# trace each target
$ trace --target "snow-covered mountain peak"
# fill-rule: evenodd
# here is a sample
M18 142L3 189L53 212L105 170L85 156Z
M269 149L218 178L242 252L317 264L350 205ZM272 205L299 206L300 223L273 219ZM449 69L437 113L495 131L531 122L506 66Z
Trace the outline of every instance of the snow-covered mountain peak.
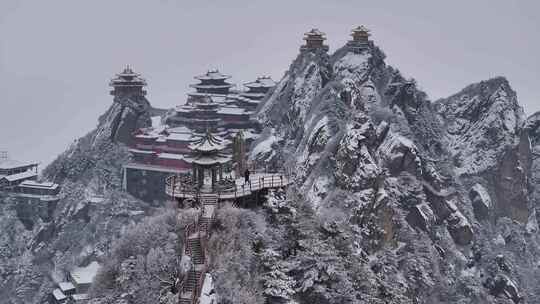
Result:
M515 143L524 119L523 109L518 104L516 95L505 78L498 77L488 80L473 84L468 86L458 93L449 97L436 102L435 107L439 118L445 129L448 148L454 159L460 174L471 174L480 172L496 165L498 159L504 150Z

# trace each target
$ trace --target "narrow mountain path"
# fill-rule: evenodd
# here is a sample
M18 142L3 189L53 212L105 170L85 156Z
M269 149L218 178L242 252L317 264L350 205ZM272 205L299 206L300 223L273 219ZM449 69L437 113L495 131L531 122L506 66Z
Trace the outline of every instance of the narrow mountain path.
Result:
M192 266L188 272L186 278L180 283L178 304L196 304L199 300L207 270L208 254L207 246L209 238L210 229L215 217L215 211L217 208L218 196L214 194L203 194L200 199L201 205L201 211L195 221L187 225L184 231L185 235L184 242L184 246L185 254L191 258Z

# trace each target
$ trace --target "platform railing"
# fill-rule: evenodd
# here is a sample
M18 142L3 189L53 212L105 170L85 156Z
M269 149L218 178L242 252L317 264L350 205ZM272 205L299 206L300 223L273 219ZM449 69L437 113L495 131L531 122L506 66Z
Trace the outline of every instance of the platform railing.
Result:
M250 178L250 182L242 184L233 183L235 184L230 187L216 187L217 189L211 193L218 195L218 200L224 198L235 198L246 196L252 194L252 192L267 188L272 188L283 187L290 183L289 175L284 173L265 173L263 173L268 175ZM166 194L175 198L194 198L198 200L202 194L199 188L192 184L183 182L175 175L167 177L166 182ZM258 173L262 174L262 171L253 171L252 177Z

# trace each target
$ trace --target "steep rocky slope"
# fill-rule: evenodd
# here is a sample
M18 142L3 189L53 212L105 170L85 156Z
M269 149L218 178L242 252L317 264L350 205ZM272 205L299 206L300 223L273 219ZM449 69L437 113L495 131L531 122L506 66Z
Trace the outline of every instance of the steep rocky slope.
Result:
M306 282L308 272L293 266L284 273L290 276L296 289L280 300L293 299L302 304L314 300L318 303L345 303L335 292L336 279L343 286L358 284L354 278L359 275L362 285L348 290L347 303L517 303L536 303L540 296L536 285L539 247L538 227L535 215L537 161L529 143L539 136L537 118L532 117L524 127L523 112L507 80L501 77L471 85L451 97L431 102L412 79L405 79L398 70L385 64L383 52L373 45L361 54L349 52L345 46L330 56L324 53L301 53L259 111L258 116L267 127L264 137L257 142L251 158L291 168L297 178L297 185L291 188L287 202L295 211L288 220L272 217L266 220L288 229L307 219L297 218L297 208L308 209L304 215L311 218L312 235L293 236L291 249L272 239L266 240L267 250L296 253L279 255L279 259L290 265L297 265L312 250L301 243L326 240L326 249L343 257L327 262L335 274L323 273L321 269L308 275L317 279Z
M8 195L0 196L0 274L0 303L46 303L56 283L65 279L65 273L80 265L85 265L93 260L100 260L109 250L113 242L129 224L139 221L144 214L151 211L150 206L133 198L121 191L121 166L130 158L124 144L135 127L149 124L149 105L147 99L135 101L117 98L106 113L100 119L96 129L77 141L44 170L43 174L45 178L62 184L61 200L56 204L33 203Z

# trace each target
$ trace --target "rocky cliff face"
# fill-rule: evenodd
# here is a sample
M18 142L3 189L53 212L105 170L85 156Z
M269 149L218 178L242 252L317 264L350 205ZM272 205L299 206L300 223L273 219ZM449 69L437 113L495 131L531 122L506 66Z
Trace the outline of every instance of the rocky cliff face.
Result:
M129 160L129 153L123 144L128 142L129 135L137 127L149 124L148 101L145 99L134 102L127 100L116 100L106 113L99 120L97 128L76 142L42 172L45 178L62 184L61 200L56 203L34 203L7 195L0 197L0 274L0 303L46 303L57 283L64 280L67 272L80 265L84 265L94 260L100 260L130 223L138 222L144 214L150 212L150 206L133 198L121 191L121 166Z
M501 77L470 85L455 95L433 102L418 88L414 80L404 78L398 70L385 64L383 51L373 46L360 54L349 52L345 46L330 56L324 53L301 53L273 92L259 110L259 117L267 127L266 136L257 142L250 157L290 167L299 181L291 190L313 210L312 219L321 223L319 228L338 222L349 227L339 234L344 240L342 246L359 249L349 257L368 256L364 262L372 268L363 271L365 288L352 293L356 299L379 298L358 303L496 303L534 303L540 296L538 288L529 283L539 277L532 269L537 268L538 238L535 205L538 164L534 153L539 132L537 114L524 123L524 114L508 81ZM348 269L347 262L342 261L333 266ZM328 283L320 283L320 291L329 288ZM287 257L284 261L294 263L297 257ZM355 276L351 269L344 270L347 276Z

